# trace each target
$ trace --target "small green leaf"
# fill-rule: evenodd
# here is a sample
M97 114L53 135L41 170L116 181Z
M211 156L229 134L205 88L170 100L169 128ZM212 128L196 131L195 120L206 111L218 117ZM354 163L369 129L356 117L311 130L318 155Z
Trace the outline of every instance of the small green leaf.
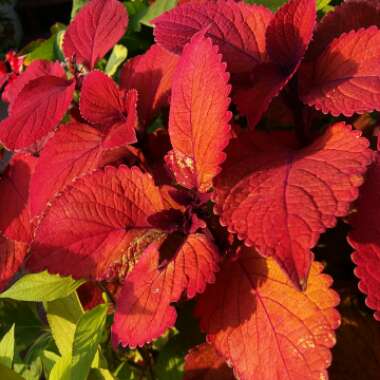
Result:
M109 370L101 368L91 368L88 378L88 380L115 380L115 378L111 373Z
M75 379L71 377L71 355L64 355L57 360L50 373L49 380L73 380Z
M0 365L0 379L3 380L25 380L25 379L15 372L9 368L1 364Z
M330 4L332 0L317 0L317 11L320 11L321 10Z
M86 379L90 370L90 367L102 338L105 328L108 306L104 304L96 307L83 315L78 322L75 333L74 338L72 356L72 377L75 379Z
M247 3L253 4L257 4L262 5L272 10L273 11L275 11L288 1L289 0L246 0Z
M14 355L15 338L14 335L15 325L13 324L11 328L4 336L0 342L0 363L5 366L9 368L12 368L12 366Z
M149 22L160 15L165 12L170 10L176 6L177 2L177 0L155 0L154 3L149 6L147 11L141 19L140 22L145 25L152 27L153 25Z
M73 3L71 13L71 21L74 18L79 11L88 1L89 0L73 0Z
M42 353L41 359L42 361L45 378L48 379L53 367L60 358L60 356L53 352L45 350Z
M68 296L86 281L81 280L76 281L69 277L61 277L57 275L52 275L45 271L40 273L32 274L27 274L20 279L6 291L0 294L0 298L8 298L21 301L27 301L44 302L51 301Z
M105 71L108 76L113 76L116 72L120 65L126 60L128 53L128 51L126 47L122 45L115 45L109 58L105 68Z
M53 337L61 355L71 355L72 351L72 346L77 322L84 313L76 292L75 292L67 297L63 298L47 303L45 306L48 321Z

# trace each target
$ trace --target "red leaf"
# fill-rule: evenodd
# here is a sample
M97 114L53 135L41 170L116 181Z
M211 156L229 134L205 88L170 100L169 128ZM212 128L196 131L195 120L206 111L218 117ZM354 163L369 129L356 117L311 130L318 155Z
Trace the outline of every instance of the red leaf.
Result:
M277 95L293 76L297 70L308 46L311 39L316 19L316 11L315 0L291 0L276 12L267 29L266 34L267 48L271 62L256 66L251 73L251 80L242 86L238 87L233 100L238 106L239 112L247 116L251 128L253 128L259 121L263 114L268 108L271 101Z
M377 26L357 31L353 31L334 40L317 60L303 65L300 71L300 92L302 100L307 104L325 113L330 113L334 116L340 115L351 116L355 113L362 113L380 110L380 67L378 63L380 59L380 31Z
M37 271L47 268L50 272L65 275L71 275L75 278L87 278L97 280L112 278L116 275L112 271L124 265L128 266L128 262L134 259L133 244L141 244L141 240L148 240L151 227L147 219L151 215L164 209L163 202L159 190L154 184L150 175L144 174L136 167L130 169L124 165L117 168L109 167L79 178L60 195L56 198L46 213L37 229L32 251L30 266L32 270ZM135 241L140 238L140 242Z
M70 105L75 87L75 82L66 80L59 77L49 75L47 76L42 76L27 83L22 89L14 103L10 115L0 123L0 139L2 144L9 150L17 150L29 147L38 142L56 127L63 117Z
M168 328L174 325L177 314L171 303L178 301L185 289L188 298L193 298L196 294L204 291L207 283L213 282L215 278L214 274L217 270L218 255L216 246L204 234L191 234L186 240L174 258L163 268L159 268L160 255L159 250L160 242L154 243L146 250L133 270L127 277L119 297L118 305L112 330L114 344L133 347L140 346L157 338Z
M218 355L212 345L205 343L190 350L185 359L184 376L184 380L234 380L235 378L231 369L227 365L221 356Z
M380 157L378 153L376 160L373 166L369 169L367 179L361 190L359 199L356 205L357 211L351 218L351 223L353 228L349 235L349 242L355 250L352 256L352 259L356 265L355 274L360 279L359 288L367 296L366 305L375 311L374 317L380 321L380 231L378 223L378 218L380 210Z
M32 80L43 76L50 75L62 78L65 78L65 72L61 65L56 62L52 62L41 60L36 60L27 68L25 72L15 78L6 88L5 94L2 96L9 102L11 107L18 95L28 82Z
M27 246L25 243L12 241L0 236L0 291L4 290L4 289L9 282L18 271L26 255L27 251Z
M237 259L230 259L217 276L216 284L210 286L201 297L195 313L201 318L201 329L208 333L208 340L216 349L233 367L237 377L242 380L258 379L263 380L312 380L328 378L326 369L331 363L330 349L335 343L334 329L339 326L340 320L339 315L334 308L339 302L339 296L330 288L332 281L330 277L321 273L322 265L314 263L311 268L307 291L301 292L296 289L273 259L263 259L251 249L245 249Z
M33 217L39 215L44 209L53 197L74 179L83 174L98 168L99 161L102 153L101 145L103 137L102 133L96 129L87 125L74 122L62 126L59 130L47 144L43 150L37 164L36 169L31 182L31 208Z
M249 74L255 65L266 60L267 56L265 38L265 31L272 17L272 13L264 7L255 5L250 5L239 2L220 0L216 2L193 3L188 3L177 7L154 20L155 28L154 32L156 41L170 51L179 54L194 34L200 31L205 31L205 36L211 38L214 44L218 45L221 53L228 66L228 71L232 74Z
M86 65L88 68L93 69L97 61L103 57L120 39L125 33L128 23L128 15L126 9L123 4L116 0L92 0L82 8L68 27L64 36L63 49L66 58L70 58L74 57L76 62Z
M305 58L307 60L315 60L334 39L345 33L362 28L367 28L373 25L376 25L380 27L380 9L378 0L374 0L372 3L368 0L361 0L347 1L347 0L339 6L336 6L333 12L327 13L318 25L309 49Z
M105 143L108 148L116 147L133 143L137 141L135 131L137 124L137 115L136 110L137 94L134 89L127 92L119 90L115 82L109 77L99 71L95 71L88 74L83 81L80 103L80 110L82 117L86 119L90 123L109 128L113 135L108 137Z
M134 57L127 62L123 67L121 71L120 78L121 87L125 89L136 89L139 95L138 110L140 122L145 127L157 113L161 107L169 104L169 93L171 89L172 81L172 76L179 57L169 52L157 45L153 45L145 54Z
M212 42L201 34L196 34L184 49L173 78L172 95L169 120L169 133L173 149L167 158L167 162L179 183L188 188L195 188L202 192L207 192L212 185L213 178L221 171L219 165L224 161L225 157L223 150L228 144L230 137L230 127L228 123L231 115L228 111L230 86L228 84L228 76L225 65L221 61L221 56L217 54L217 48L212 46Z
M37 158L26 154L20 154L14 156L2 177L0 181L0 208L2 211L0 214L0 230L8 239L25 242L30 242L32 239L32 230L30 206L30 182L37 162Z
M233 140L227 150L227 160L220 175L215 180L215 210L221 217L221 223L227 226L230 232L234 232L249 246L253 244L261 255L274 256L295 283L305 286L312 257L310 250L317 242L321 233L335 225L337 217L345 216L349 209L350 204L358 195L358 188L362 183L362 177L372 160L372 153L368 146L368 141L360 137L360 132L351 130L349 126L339 123L329 128L326 133L309 146L300 150L296 150L281 146L261 133L242 134L238 140ZM260 140L264 140L265 146L261 146Z

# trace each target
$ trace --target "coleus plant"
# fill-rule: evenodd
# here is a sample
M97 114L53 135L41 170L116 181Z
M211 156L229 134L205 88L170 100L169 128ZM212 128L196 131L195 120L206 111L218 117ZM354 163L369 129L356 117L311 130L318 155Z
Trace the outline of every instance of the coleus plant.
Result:
M178 6L153 20L156 43L144 54L129 59L121 70L119 84L100 70L99 62L123 36L129 23L125 7L116 0L92 0L80 10L65 32L63 43L64 62L35 61L7 86L8 117L0 123L0 141L13 155L0 181L1 283L3 290L21 267L30 272L43 271L118 287L112 333L113 347L142 347L158 338L177 321L175 302L196 297L195 312L207 342L191 350L185 364L186 379L325 379L332 359L330 350L335 343L334 330L340 326L339 297L312 251L324 231L335 226L337 218L348 216L353 228L349 237L360 288L367 296L367 305L375 311L375 318L380 320L380 232L377 226L380 174L378 157L369 140L347 122L352 115L380 111L380 7L375 0L348 0L318 21L315 0L290 0L274 13L265 7L227 0L192 1Z

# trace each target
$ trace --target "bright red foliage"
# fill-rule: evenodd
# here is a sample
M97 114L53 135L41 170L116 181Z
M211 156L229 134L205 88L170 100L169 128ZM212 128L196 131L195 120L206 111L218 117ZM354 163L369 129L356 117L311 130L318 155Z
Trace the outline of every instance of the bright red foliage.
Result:
M185 379L233 379L232 370L241 380L325 380L340 319L336 310L338 295L331 289L332 279L324 274L312 251L323 232L352 211L352 203L359 196L356 213L349 217L352 227L349 237L360 288L367 296L367 303L380 320L380 231L379 227L380 161L378 156L366 179L366 171L376 156L371 147L372 124L365 125L363 136L348 124L359 124L344 117L380 109L380 8L374 0L348 0L318 22L315 0L290 0L274 13L262 6L229 0L206 0L187 2L154 19L156 43L143 54L131 57L119 72L120 82L102 72L105 54L123 37L129 21L125 6L117 0L89 0L65 31L63 46L65 62L34 61L23 73L22 57L14 56L20 66L13 81L8 67L0 67L0 85L7 83L3 96L9 101L8 116L0 124L0 140L11 160L2 162L0 188L0 288L4 288L19 270L52 272L117 287L112 335L114 346L135 347L151 342L177 323L176 303L198 297L196 312L208 342L191 350L185 361ZM100 303L100 291L88 304ZM377 114L365 117L377 120Z

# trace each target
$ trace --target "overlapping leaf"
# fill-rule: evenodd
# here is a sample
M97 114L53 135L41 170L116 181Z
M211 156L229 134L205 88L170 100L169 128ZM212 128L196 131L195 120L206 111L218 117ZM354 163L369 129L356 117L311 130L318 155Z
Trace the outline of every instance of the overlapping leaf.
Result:
M203 292L207 284L214 281L217 268L218 258L217 249L211 240L203 234L190 234L174 256L165 267L160 268L160 254L159 250L160 242L153 243L144 253L137 264L127 277L119 297L118 307L115 316L115 320L112 329L114 345L120 344L133 347L140 346L158 337L168 328L174 325L177 314L171 303L178 301L185 290L188 298L192 298L197 294Z
M30 203L30 188L31 178L35 169L37 158L27 154L17 154L12 159L9 165L0 180L0 230L7 238L28 243L32 240L32 229Z
M37 230L29 266L34 270L48 269L50 272L65 275L69 274L76 278L102 279L116 277L118 270L127 269L130 263L134 261L134 248L151 242L152 226L148 221L148 217L164 209L159 189L154 184L150 175L144 174L136 167L130 169L124 165L117 168L109 167L82 177L69 186L53 203L42 220Z
M228 111L230 86L228 84L228 75L225 70L225 65L221 61L221 56L217 54L217 49L212 46L211 40L206 38L201 34L196 34L184 49L173 78L172 96L169 120L169 134L173 149L169 154L166 161L174 174L178 183L188 188L195 188L202 192L208 191L212 184L212 180L220 170L219 165L224 161L225 157L223 150L229 142L230 134L229 120L231 115ZM199 62L203 64L198 66Z
M374 317L380 321L380 229L378 220L380 209L379 205L380 193L380 157L377 152L377 158L373 165L369 170L367 180L361 190L360 196L356 205L357 212L352 217L351 222L353 229L350 233L349 238L349 242L355 250L352 256L352 259L356 265L355 274L360 280L359 285L359 289L367 295L366 305L375 311Z
M179 54L195 33L204 30L205 36L211 38L214 44L218 45L221 53L228 66L228 70L232 75L239 76L250 73L253 67L267 58L265 35L266 28L272 17L272 13L262 6L250 5L229 0L221 0L214 2L188 3L177 7L152 21L156 27L154 32L156 41L170 51Z
M322 266L316 262L312 265L307 291L301 292L296 289L273 259L264 259L251 249L244 249L239 257L228 261L217 277L215 285L211 285L201 297L196 310L197 314L201 319L201 328L208 333L208 340L216 349L232 366L238 378L244 380L258 379L263 380L311 380L327 378L327 368L331 362L330 348L335 344L334 330L339 326L340 318L334 307L339 303L339 296L331 289L331 277L321 274Z
M172 78L174 70L178 61L178 56L169 52L157 45L153 45L145 54L134 57L126 63L122 69L120 76L121 87L125 89L136 89L139 95L138 108L139 120L143 126L146 126L158 112L160 108L168 104L169 95L172 83Z
M23 262L27 252L27 246L25 243L9 240L2 236L0 236L0 290L3 290L5 287L17 272L21 266Z
M90 69L94 68L96 62L104 56L119 40L124 34L128 24L128 15L125 7L118 0L91 0L88 4L83 7L75 17L67 29L64 37L63 48L64 53L67 58L74 58L76 62L86 65Z
M350 126L340 123L332 126L311 145L300 150L296 150L284 147L258 133L242 135L231 143L227 150L227 158L222 173L216 179L215 211L220 215L222 224L227 226L229 231L237 233L239 238L244 240L247 245L254 245L260 254L267 256L274 256L295 283L305 286L312 257L310 250L316 243L321 233L335 225L336 217L347 215L350 204L358 196L358 188L363 182L362 176L372 160L372 153L368 148L368 141L360 136L359 132L351 130ZM264 146L260 140L264 140Z
M185 359L184 376L184 380L212 380L216 379L221 380L234 380L235 378L231 369L227 365L221 356L219 356L212 345L205 343L190 350Z
M307 104L316 108L324 113L330 113L334 116L342 115L351 116L355 113L362 113L380 109L380 68L378 64L380 57L380 30L374 26L367 29L349 32L334 40L315 61L303 65L300 74L300 94L303 101Z
M135 90L130 90L127 92L119 90L115 82L100 71L94 71L87 75L83 82L80 101L80 110L83 117L88 121L93 124L108 128L109 135L106 139L104 143L107 148L112 148L137 142L135 130L137 126L137 94Z
M75 87L75 82L66 80L65 78L50 75L46 75L30 81L23 87L13 105L10 115L0 123L0 140L2 144L10 150L17 150L27 148L38 142L56 127L63 117L70 105Z
M233 100L238 106L239 112L247 116L250 126L253 127L258 123L261 117L268 107L271 101L281 90L292 77L297 70L305 53L311 39L315 24L316 18L316 6L314 0L291 0L281 7L270 22L266 31L266 43L270 61L255 67L251 73L250 81L238 88Z

